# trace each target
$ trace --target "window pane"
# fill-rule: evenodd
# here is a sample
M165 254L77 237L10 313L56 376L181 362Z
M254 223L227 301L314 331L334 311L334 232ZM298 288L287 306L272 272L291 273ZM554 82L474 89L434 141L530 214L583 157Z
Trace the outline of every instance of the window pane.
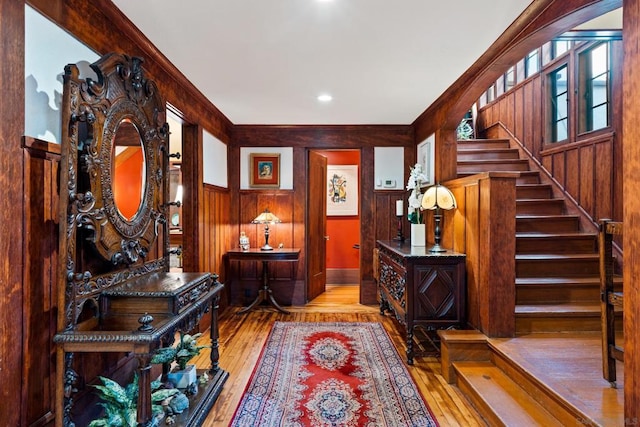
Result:
M592 130L600 129L604 128L608 126L608 104L604 104L596 107L592 110Z
M607 96L607 84L606 79L602 80L598 79L593 81L592 82L592 105L595 106L606 103L608 101Z
M558 121L567 117L567 93L565 92L556 96L556 109L555 120Z
M505 92L508 91L515 86L515 67L511 66L513 67L510 67L505 76Z
M553 48L554 46L553 57L555 58L561 56L561 55L569 50L569 42L567 41L554 41Z
M546 42L542 47L542 64L545 65L549 63L550 62L552 58L551 51L551 42Z
M597 76L602 75L607 72L608 68L607 44L605 43L591 50L591 76Z
M567 127L568 121L569 120L565 118L565 119L556 123L556 136L555 141L561 141L567 139L568 135Z
M528 77L538 72L539 70L539 55L538 50L536 50L528 54L526 61L526 76Z

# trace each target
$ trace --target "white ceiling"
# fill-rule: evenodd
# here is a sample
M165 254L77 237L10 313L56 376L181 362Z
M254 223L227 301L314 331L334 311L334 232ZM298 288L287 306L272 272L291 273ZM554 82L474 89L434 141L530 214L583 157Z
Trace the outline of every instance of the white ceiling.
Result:
M235 124L410 124L468 68L486 50L529 4L532 0L324 0L112 0L170 61L224 114ZM334 97L330 103L322 104L315 99L320 93L329 93Z

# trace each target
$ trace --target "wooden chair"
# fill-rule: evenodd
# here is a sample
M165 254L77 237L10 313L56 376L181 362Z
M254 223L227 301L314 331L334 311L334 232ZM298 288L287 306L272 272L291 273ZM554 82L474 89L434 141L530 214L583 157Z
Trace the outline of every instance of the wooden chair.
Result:
M608 219L600 219L599 224L599 245L601 312L603 375L605 379L611 383L612 387L616 388L616 360L623 361L624 357L624 351L622 346L616 344L616 328L615 323L616 313L623 312L623 292L614 290L614 260L612 247L614 236L621 236L623 232L623 222L614 222Z

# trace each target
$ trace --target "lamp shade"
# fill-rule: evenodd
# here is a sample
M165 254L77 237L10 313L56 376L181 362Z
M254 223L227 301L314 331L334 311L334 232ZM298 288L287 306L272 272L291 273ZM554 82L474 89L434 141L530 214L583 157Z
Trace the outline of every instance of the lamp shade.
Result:
M269 237L269 224L281 223L281 220L277 216L272 213L267 209L266 209L253 220L250 222L256 224L265 224L265 245L259 248L264 251L270 251L274 249L269 245L268 241Z
M266 211L264 211L258 215L255 219L251 221L251 223L258 224L271 224L280 223L281 221L277 216L272 213L267 209L264 210Z
M423 209L433 210L438 208L448 210L456 208L457 204L453 193L443 185L438 184L428 188L422 199L422 203L421 205Z

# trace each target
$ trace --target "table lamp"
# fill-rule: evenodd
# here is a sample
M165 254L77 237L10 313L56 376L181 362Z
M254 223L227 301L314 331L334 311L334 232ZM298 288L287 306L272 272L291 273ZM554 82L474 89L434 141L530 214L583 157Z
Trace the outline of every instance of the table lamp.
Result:
M259 248L264 251L269 251L274 249L268 244L269 234L269 224L273 224L281 222L279 218L272 213L267 209L250 222L256 224L265 224L265 245Z
M422 199L422 208L424 209L435 210L434 218L435 222L434 237L435 245L428 251L433 252L444 252L447 250L440 246L441 234L441 226L442 216L440 212L441 209L449 210L457 207L456 201L454 195L449 189L442 185L437 184L427 189L427 190Z

